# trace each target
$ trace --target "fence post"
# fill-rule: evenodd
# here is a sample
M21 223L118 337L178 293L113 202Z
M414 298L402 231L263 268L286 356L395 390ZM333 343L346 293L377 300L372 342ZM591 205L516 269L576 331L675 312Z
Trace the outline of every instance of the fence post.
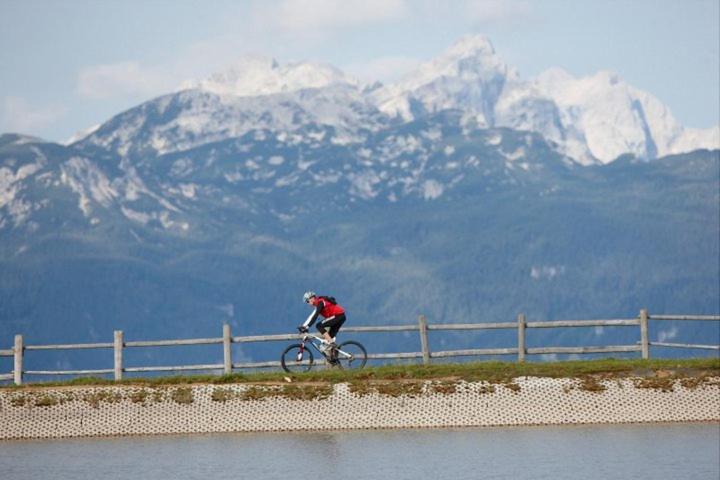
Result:
M526 349L525 335L526 325L526 320L525 315L521 313L517 317L518 339L517 345L518 355L517 360L521 363L525 361Z
M418 318L420 336L421 344L423 359L423 364L427 366L430 362L430 353L427 332L427 321L425 315L420 315Z
M224 366L224 374L228 374L232 373L232 356L231 343L232 339L231 334L231 328L229 324L223 324L223 344Z
M114 380L118 381L122 379L123 365L123 331L117 329L114 333Z
M648 314L647 309L641 309L640 314L640 327L641 347L641 351L642 359L649 359L648 327Z
M14 377L14 385L22 385L23 361L23 352L24 348L23 343L23 336L17 333L14 340L14 371L13 369Z

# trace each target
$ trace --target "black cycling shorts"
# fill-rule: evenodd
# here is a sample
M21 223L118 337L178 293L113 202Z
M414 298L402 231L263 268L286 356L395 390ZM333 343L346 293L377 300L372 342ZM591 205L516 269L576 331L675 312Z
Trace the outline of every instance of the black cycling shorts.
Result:
M335 338L340 328L346 320L346 314L340 314L330 317L329 317L320 322L318 322L316 328L321 334L325 333L326 329L329 329L328 332L331 337Z

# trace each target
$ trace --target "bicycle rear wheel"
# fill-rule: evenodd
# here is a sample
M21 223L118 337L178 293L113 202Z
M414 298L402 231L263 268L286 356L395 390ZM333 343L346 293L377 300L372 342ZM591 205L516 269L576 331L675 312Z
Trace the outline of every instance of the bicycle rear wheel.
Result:
M303 348L301 344L292 344L283 351L281 358L281 365L284 370L289 373L300 373L309 371L313 365L313 356L312 351L307 348Z
M364 367L367 361L367 353L364 347L359 343L355 341L348 341L341 344L337 347L337 361L339 366L343 369L359 369Z

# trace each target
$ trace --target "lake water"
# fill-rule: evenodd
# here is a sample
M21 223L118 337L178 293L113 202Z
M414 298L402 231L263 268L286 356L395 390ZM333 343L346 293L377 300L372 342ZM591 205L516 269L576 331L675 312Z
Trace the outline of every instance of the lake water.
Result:
M672 424L668 425L633 425L366 431L315 433L268 433L140 437L39 441L0 442L0 478L5 480L28 479L131 479L135 480L186 479L308 479L312 478L413 480L424 479L462 480L467 479L583 479L704 479L717 480L720 476L720 424Z

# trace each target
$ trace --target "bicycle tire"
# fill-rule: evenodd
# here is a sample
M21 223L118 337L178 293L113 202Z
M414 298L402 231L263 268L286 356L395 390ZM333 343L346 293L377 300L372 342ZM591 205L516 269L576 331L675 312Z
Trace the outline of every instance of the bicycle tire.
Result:
M367 361L367 353L363 345L358 342L352 340L343 343L338 346L337 359L337 365L341 368L346 370L359 369L363 368ZM343 355L348 353L350 357Z
M289 373L300 373L310 371L314 364L314 359L312 351L307 348L302 348L302 344L292 344L283 351L281 357L281 365L284 370ZM297 356L301 349L303 354L300 362L297 361Z

